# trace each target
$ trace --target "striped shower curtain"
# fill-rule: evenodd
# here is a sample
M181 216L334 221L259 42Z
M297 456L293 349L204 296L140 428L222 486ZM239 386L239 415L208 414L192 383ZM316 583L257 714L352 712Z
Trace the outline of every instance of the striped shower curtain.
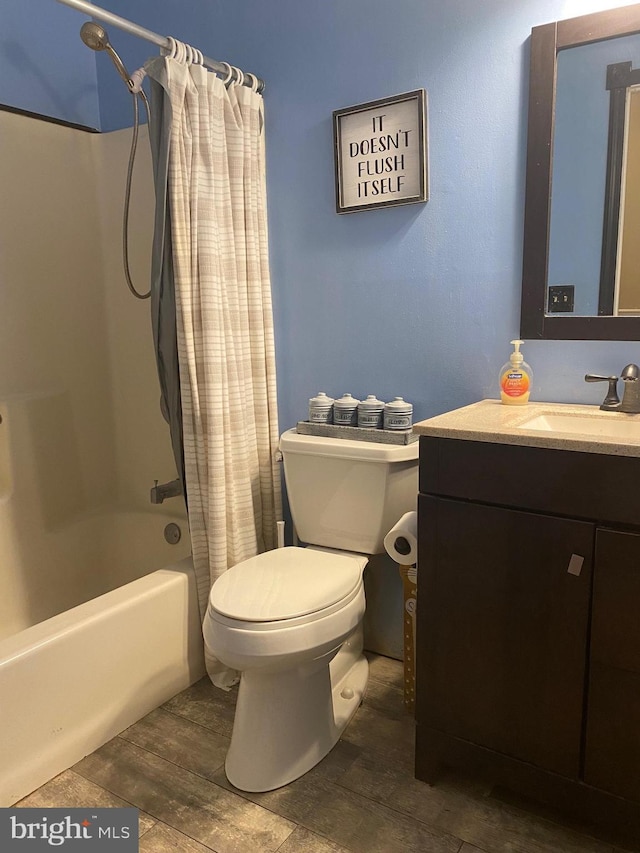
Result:
M248 87L232 85L228 90L221 79L201 66L161 56L145 66L152 81L152 143L157 195L153 282L155 327L170 326L172 289L174 293L182 421L184 473L190 530L201 614L205 613L210 587L221 574L236 563L276 546L276 522L282 518L279 465L277 461L278 434L274 340L267 242L263 97ZM236 678L216 660L207 660L208 673L216 685L227 688ZM159 367L166 368L171 353L159 354ZM162 294L166 289L168 307L162 316Z

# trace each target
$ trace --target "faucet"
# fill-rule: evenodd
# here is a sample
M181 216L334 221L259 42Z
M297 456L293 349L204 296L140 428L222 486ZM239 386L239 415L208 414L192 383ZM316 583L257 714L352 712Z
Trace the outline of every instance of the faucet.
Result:
M609 383L607 393L600 409L606 411L618 411L626 413L640 413L640 368L634 364L629 364L624 367L619 376L604 376L589 374L585 375L585 382L607 381ZM617 383L620 378L624 383L624 390L622 402L620 401L617 391Z
M178 496L183 494L183 491L180 479L176 479L169 482L159 485L158 480L154 480L155 484L150 491L150 500L152 504L161 504L165 499Z

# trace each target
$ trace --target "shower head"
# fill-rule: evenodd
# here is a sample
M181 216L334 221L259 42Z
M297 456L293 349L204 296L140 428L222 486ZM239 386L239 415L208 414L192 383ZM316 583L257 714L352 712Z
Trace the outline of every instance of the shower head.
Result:
M81 26L80 35L84 43L90 48L95 51L107 51L115 66L118 73L130 89L130 77L122 61L110 43L106 30L98 23L91 21L87 21Z
M100 25L94 22L88 21L82 25L80 32L81 39L87 46L96 51L105 50L110 44L106 30Z

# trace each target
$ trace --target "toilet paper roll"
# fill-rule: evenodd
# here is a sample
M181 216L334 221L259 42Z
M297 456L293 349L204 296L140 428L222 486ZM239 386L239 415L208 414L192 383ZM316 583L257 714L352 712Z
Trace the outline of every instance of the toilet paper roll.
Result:
M404 514L386 535L384 539L384 547L391 558L401 565L411 565L417 562L417 512L413 511Z

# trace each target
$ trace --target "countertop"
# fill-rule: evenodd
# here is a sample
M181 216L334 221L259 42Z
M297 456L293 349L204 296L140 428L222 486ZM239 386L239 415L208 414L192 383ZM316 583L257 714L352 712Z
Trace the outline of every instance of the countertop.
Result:
M520 445L545 448L622 456L640 457L640 415L601 411L598 406L536 402L518 406L503 405L499 400L487 399L414 424L413 431L421 435L485 442ZM592 427L594 419L602 419L603 429L621 419L637 428L637 433L623 438L581 433L578 428L580 418L588 418ZM576 420L576 431L544 431L523 428L519 426L537 417L550 415L569 415Z

